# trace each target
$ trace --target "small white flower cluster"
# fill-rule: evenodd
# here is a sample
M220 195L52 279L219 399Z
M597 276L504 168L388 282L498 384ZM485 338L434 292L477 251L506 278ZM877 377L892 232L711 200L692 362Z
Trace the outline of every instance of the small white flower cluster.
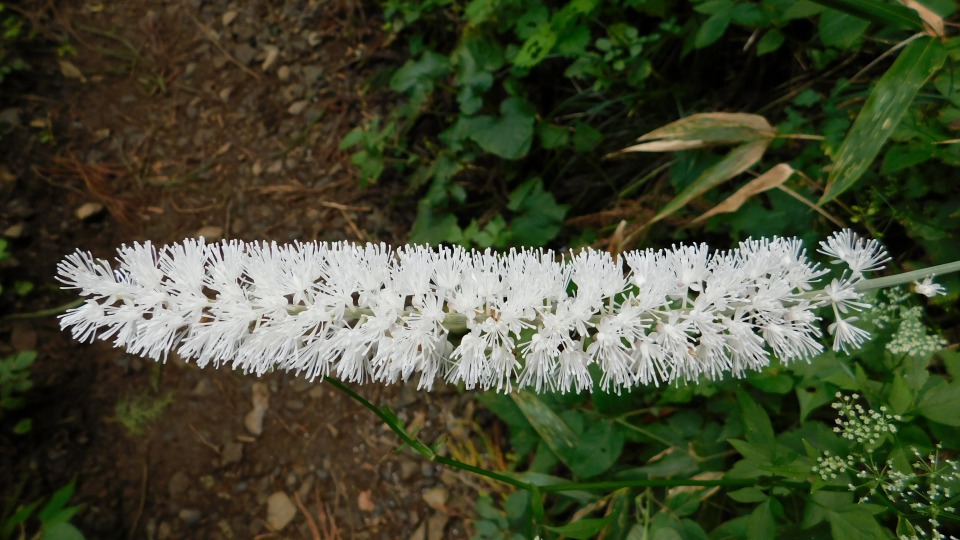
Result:
M892 421L900 421L900 416L888 414L886 406L881 406L879 411L875 410L868 411L857 402L859 395L846 396L839 392L835 396L839 401L833 403L832 407L838 411L838 417L835 421L837 425L833 430L844 438L868 446L876 445L886 434L894 434L897 430Z
M619 260L605 252L587 250L564 257L550 251L512 250L508 254L415 246L393 250L383 245L304 243L285 245L231 241L209 244L199 238L157 248L149 242L120 247L117 268L82 251L69 256L58 265L59 281L89 299L60 318L77 340L107 339L135 354L159 360L174 352L203 366L211 362L260 374L276 369L292 370L312 378L333 375L352 382L377 381L392 383L419 376L419 387L429 389L438 376L467 387L508 391L517 386L544 391L590 390L596 369L603 389L617 391L639 385L742 374L768 366L771 353L784 361L809 358L822 350L817 308L831 304L837 320L830 327L836 350L857 347L868 337L847 314L869 308L856 284L886 259L879 246L844 230L822 244L822 252L851 265L852 275L833 280L823 291L813 291L814 283L827 272L808 260L799 239L745 240L735 250L711 253L705 244L623 253Z
M881 298L870 312L868 319L879 327L884 328L890 325L896 325L896 330L887 343L886 348L890 353L897 355L905 355L918 358L925 358L943 349L948 343L944 338L931 332L923 321L923 310L921 306L910 306L906 305L911 295L901 287L894 287L881 292Z
M960 520L953 500L960 486L960 464L954 460L944 459L940 454L941 444L925 456L915 448L912 470L900 471L891 458L880 464L873 458L886 435L896 436L897 430L891 422L900 420L899 416L886 414L886 407L881 406L879 411L867 410L856 402L858 395L845 396L837 392L838 401L831 406L838 411L837 427L833 429L844 438L855 443L852 453L842 456L824 451L811 471L824 481L831 482L848 473L862 484L848 483L847 488L854 493L861 492L860 503L868 502L879 496L897 507L902 516L910 518L901 520L901 526L911 534L899 534L899 540L917 540L921 539L958 540L952 536L946 536L940 532L942 517L948 517L952 523ZM922 526L914 521L917 515L926 517L926 524Z

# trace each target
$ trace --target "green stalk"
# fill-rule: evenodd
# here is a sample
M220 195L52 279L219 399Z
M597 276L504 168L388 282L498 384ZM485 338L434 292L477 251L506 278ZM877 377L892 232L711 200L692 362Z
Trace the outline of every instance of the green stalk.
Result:
M324 380L332 385L374 413L384 422L409 446L414 450L431 461L492 479L535 493L537 486L508 475L488 470L453 459L439 455L426 444L414 436L409 435L392 411L381 409L336 379L328 377Z
M866 280L860 282L854 286L855 289L863 291L891 287L923 279L930 276L941 275L960 271L960 261L953 262L940 265L883 277Z

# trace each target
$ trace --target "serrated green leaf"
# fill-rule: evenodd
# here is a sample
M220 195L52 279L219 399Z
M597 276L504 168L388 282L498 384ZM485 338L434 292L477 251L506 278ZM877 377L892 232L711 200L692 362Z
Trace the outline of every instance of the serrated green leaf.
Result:
M940 378L941 383L930 386L922 395L917 410L919 414L932 421L955 427L960 427L960 382L956 381L948 383Z
M920 38L909 44L900 54L895 62L877 82L850 131L838 150L827 184L826 190L818 204L822 205L834 199L850 188L867 170L873 162L884 144L898 125L924 83L942 67L946 57L946 50L937 40L930 38Z
M852 505L838 511L827 508L827 519L830 524L830 528L834 538L848 540L888 540L885 531L868 511L857 506Z
M534 134L535 110L531 104L522 98L512 97L503 101L500 106L500 117L482 116L460 120L465 122L464 128L468 137L479 145L482 149L505 159L514 160L519 159L527 154L531 146Z
M450 63L447 57L431 51L426 51L417 60L409 60L395 72L390 82L391 89L398 92L410 92L415 93L428 91L432 89L435 81L444 77L450 73Z

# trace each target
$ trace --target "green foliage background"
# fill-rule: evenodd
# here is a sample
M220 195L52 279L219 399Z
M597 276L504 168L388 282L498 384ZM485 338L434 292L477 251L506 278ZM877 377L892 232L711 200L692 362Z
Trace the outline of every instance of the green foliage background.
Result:
M911 7L881 0L570 0L435 0L424 2L386 0L381 4L394 44L409 59L370 84L372 90L395 94L399 105L352 131L344 140L363 183L402 181L420 198L410 241L485 247L526 246L628 248L702 238L724 247L748 236L791 235L814 243L842 224L883 241L894 256L893 268L901 270L960 259L960 191L956 169L960 162L960 42L955 36L957 4L948 0L925 0ZM811 472L818 456L854 452L852 444L833 433L835 393L858 393L874 410L882 406L902 416L900 431L869 450L898 470L910 470L913 448L925 454L940 442L944 456L956 458L960 448L960 358L956 352L958 280L946 275L947 294L926 311L921 325L955 345L934 354L891 353L896 325L874 328L875 340L852 357L827 352L809 363L774 367L740 380L646 389L622 395L486 395L479 399L509 430L508 459L512 473L545 489L541 507L527 491L492 491L477 502L476 538L819 538L889 538L926 524L921 515L884 500L861 504L864 489L848 490L853 476L825 482ZM766 118L775 130L758 158L743 163L747 173L716 176L750 136L668 153L618 153L642 135L693 113L747 112ZM737 211L713 216L696 228L688 222L781 162L796 171L782 186L749 197ZM691 479L722 484L680 489L670 484ZM551 485L580 481L585 489L549 492ZM941 516L942 532L960 530L955 516ZM621 487L630 480L647 481L647 487Z

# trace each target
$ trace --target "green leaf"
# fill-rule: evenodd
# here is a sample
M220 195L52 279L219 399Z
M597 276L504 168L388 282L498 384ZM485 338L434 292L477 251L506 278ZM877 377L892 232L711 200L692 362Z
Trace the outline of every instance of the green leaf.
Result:
M862 36L869 26L869 21L832 9L827 9L820 16L818 30L820 38L824 45L844 49L852 48Z
M590 426L582 436L579 443L574 450L569 465L571 470L580 478L590 478L608 470L619 458L623 450L624 438L622 431L613 421L605 420Z
M41 533L41 540L84 540L85 538L82 532L73 525L65 522L61 522L49 527L44 527Z
M38 518L45 526L68 521L75 514L79 507L66 507L72 497L74 492L75 485L72 481L56 491L45 505L37 513Z
M570 136L569 131L566 127L555 125L544 121L538 123L537 130L541 145L546 149L554 149L563 147L569 144Z
M893 175L911 167L925 162L929 160L933 157L934 149L933 145L928 143L913 143L911 144L900 144L891 146L886 153L881 168L881 174L888 175Z
M574 127L573 142L575 152L584 153L594 150L598 144L602 141L604 137L602 133L588 124L579 121Z
M668 124L645 134L636 140L641 143L621 150L621 152L668 152L698 148L716 145L753 142L766 139L771 139L776 135L776 131L763 116L746 113L714 113L694 114Z
M466 124L464 128L470 139L474 141L485 151L506 159L513 160L519 159L527 154L531 146L534 132L535 110L531 104L522 98L512 97L503 101L500 106L500 117L481 116L465 119Z
M765 501L769 496L761 489L754 487L746 487L728 493L728 496L736 502L745 503L757 503Z
M756 507L749 517L747 525L747 536L748 540L764 540L776 537L776 523L773 511L772 504L773 499L767 498L762 503Z
M696 35L694 43L694 47L698 49L706 47L712 44L721 38L729 25L731 19L731 15L729 11L722 11L708 17L701 25Z
M741 412L741 416L744 426L745 437L748 442L761 445L772 445L775 441L775 434L767 412L762 408L751 398L749 394L741 390L737 394L737 401Z
M526 391L522 391L511 394L511 398L540 437L561 461L568 466L572 460L579 441L575 435L559 416L538 398L536 394Z
M431 51L425 51L418 60L409 60L395 72L390 82L391 89L398 92L416 94L432 90L435 81L444 77L450 73L450 63L447 57Z
M838 511L827 509L827 518L829 522L833 538L848 540L884 540L888 538L885 531L868 511L855 505L851 505Z
M838 150L825 193L817 204L821 205L834 199L851 187L873 163L881 148L898 125L923 84L942 67L946 57L946 50L937 40L930 38L920 38L907 45L893 64L876 84L847 136Z
M435 213L431 204L426 200L421 200L418 204L418 210L416 218L410 232L410 242L417 243L439 244L444 242L459 243L462 238L462 231L457 222L456 216L446 211Z
M578 520L559 527L546 526L545 528L564 537L583 540L593 538L610 522L614 516L610 515L603 518L587 518Z
M545 191L541 178L533 178L518 186L510 195L508 209L518 214L511 220L511 225L509 229L509 241L515 245L530 246L542 246L554 238L561 229L568 207L557 203L551 192Z
M931 385L921 397L916 411L921 415L930 420L953 427L960 427L960 381L954 381L948 384L944 379L939 379L939 384Z
M707 169L679 194L669 202L649 221L647 225L657 222L683 207L691 200L750 168L760 160L770 143L769 138L744 144L734 149L717 163Z
M773 52L780 48L784 44L785 39L782 33L776 29L772 29L764 33L764 34L757 44L757 55L760 56Z
M812 0L817 3L842 12L859 17L865 20L892 26L903 29L917 31L924 31L924 26L917 12L902 5L880 0Z
M23 435L30 432L32 429L32 419L28 418L25 418L18 421L13 428L13 432L18 435Z
M513 64L522 67L529 68L535 66L541 62L549 55L557 41L558 37L549 24L545 23L540 25L535 33L527 38L519 51L513 60Z

